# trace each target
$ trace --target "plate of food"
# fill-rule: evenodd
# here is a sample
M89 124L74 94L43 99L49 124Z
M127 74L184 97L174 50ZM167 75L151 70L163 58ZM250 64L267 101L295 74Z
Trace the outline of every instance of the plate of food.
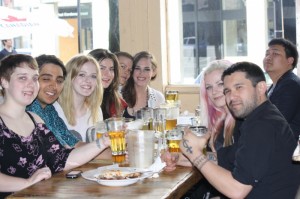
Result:
M145 178L149 177L154 174L152 173L154 172L144 169L128 167L107 168L103 168L99 167L99 168L92 170L87 171L82 173L82 177L88 180L97 181L99 184L107 186L125 186L133 184Z

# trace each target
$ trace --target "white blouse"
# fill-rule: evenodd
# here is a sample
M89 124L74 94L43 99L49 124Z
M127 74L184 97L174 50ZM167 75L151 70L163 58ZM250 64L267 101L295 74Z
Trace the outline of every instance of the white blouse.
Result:
M149 95L148 103L148 107L151 108L156 108L160 107L161 104L165 102L165 98L163 94L160 91L156 90L155 89L148 86L148 97Z
M89 109L86 113L86 114L78 118L76 118L76 125L74 126L70 125L64 113L62 108L58 102L55 102L53 105L58 113L59 117L61 117L65 123L68 129L76 136L84 142L86 142L86 133L88 128L95 125L96 124L92 123L92 120L89 120L89 119L91 115L91 111ZM99 112L100 117L98 121L103 121L103 116L101 108L99 106Z

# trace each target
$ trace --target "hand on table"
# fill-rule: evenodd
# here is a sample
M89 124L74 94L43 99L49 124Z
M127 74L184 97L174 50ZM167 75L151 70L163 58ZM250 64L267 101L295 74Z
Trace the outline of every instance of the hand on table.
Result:
M179 155L178 153L171 153L167 151L166 151L161 154L161 160L166 163L166 166L164 168L165 171L170 172L176 169L176 165L178 161Z
M51 178L52 174L50 169L48 168L50 167L46 167L39 169L33 173L33 175L29 178L28 179L29 184L32 185L42 180L46 180L50 178Z

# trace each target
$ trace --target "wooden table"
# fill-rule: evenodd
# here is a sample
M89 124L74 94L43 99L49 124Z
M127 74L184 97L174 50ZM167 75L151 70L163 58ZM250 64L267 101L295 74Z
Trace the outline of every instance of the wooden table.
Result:
M194 168L178 167L175 171L166 173L167 172L161 172L158 178L145 179L132 185L121 187L109 187L101 185L96 182L87 180L81 177L74 179L66 179L64 175L68 172L63 172L56 174L49 179L38 183L28 188L10 195L8 198L82 198L84 199L97 197L98 198L120 198L124 199L128 198L132 199L144 199L173 198L171 199L179 198L191 188L194 184L198 182L202 175ZM85 171L93 169L107 164L99 161L93 161L78 168L80 170Z

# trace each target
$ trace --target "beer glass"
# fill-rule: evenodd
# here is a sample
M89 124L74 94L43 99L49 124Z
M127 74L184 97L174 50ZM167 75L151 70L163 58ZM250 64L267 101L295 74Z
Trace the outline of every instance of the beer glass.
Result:
M128 148L129 166L132 167L142 168L146 168L153 164L154 160L154 144L155 132L152 130L129 130L127 136L127 144Z
M148 107L145 107L139 110L135 113L135 118L138 119L142 119L144 123L142 129L143 130L153 130L153 109Z
M156 132L164 132L165 128L166 114L166 108L157 108L153 109L153 127Z
M169 152L176 152L174 153L180 152L180 144L179 146L181 139L182 141L182 131L179 129L175 129L177 128L170 130L168 130L166 134L168 148Z
M162 150L167 148L166 145L165 129L166 121L166 109L164 108L155 108L153 111L154 118L153 121L153 126L155 133L155 152L154 156L156 157L160 156L161 149Z
M170 90L168 91L166 91L165 96L167 103L173 103L178 101L178 93L179 93L178 91Z
M101 121L100 121L96 123L96 125L89 128L88 129L86 133L87 142L91 142L102 137L103 134L107 132L107 130L105 122Z
M110 118L105 120L109 136L111 142L111 146L113 163L124 163L125 161L126 144L125 137L125 125L124 118Z
M175 128L177 124L177 119L179 116L179 105L176 103L171 103L173 104L164 103L166 104L161 104L160 108L166 108L166 121L165 130L171 130Z

